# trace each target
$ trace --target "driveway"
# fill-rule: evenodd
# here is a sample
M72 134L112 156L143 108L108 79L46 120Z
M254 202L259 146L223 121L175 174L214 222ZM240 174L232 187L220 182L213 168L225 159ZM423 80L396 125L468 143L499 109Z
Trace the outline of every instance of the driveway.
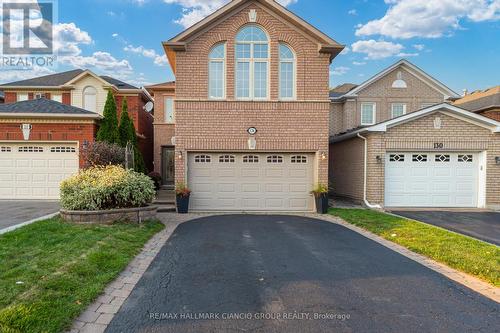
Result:
M55 201L22 201L0 200L0 230L25 222L41 217L57 212L59 209L59 202Z
M107 328L106 332L339 332L464 332L473 331L494 332L500 325L500 305L342 226L304 217L235 215L203 218L180 225L160 252Z
M498 245L500 245L500 212L469 212L447 211L392 211L392 213L412 219L441 227L447 229L488 242Z

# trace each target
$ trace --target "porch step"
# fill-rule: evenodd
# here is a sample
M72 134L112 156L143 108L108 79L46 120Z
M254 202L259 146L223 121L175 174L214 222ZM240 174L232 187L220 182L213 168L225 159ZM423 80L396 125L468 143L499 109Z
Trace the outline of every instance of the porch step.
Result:
M166 199L162 200L156 199L153 203L160 206L163 205L174 205L174 207L176 203L174 199L170 200L171 199Z
M173 212L177 211L176 210L176 206L174 205L158 205L158 213Z

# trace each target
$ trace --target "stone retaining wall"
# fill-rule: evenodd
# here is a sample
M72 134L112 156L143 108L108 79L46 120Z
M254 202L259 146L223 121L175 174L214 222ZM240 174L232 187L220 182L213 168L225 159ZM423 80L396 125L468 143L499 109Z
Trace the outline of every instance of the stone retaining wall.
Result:
M119 209L96 211L75 211L61 210L60 214L63 219L69 222L87 224L110 224L116 221L125 221L137 223L141 223L146 220L156 219L158 206L147 206L147 207Z

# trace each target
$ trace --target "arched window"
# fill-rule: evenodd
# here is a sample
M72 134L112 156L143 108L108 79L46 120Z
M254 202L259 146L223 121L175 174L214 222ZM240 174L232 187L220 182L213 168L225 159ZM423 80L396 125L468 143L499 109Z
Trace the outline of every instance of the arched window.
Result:
M223 42L214 46L211 50L209 54L209 98L218 99L223 99L225 96L225 60L226 56L225 45Z
M280 43L279 48L279 61L280 59L279 76L280 84L279 89L280 99L295 99L295 56L293 52L290 47L285 44Z
M236 88L236 97L242 99L267 99L269 94L269 41L267 35L262 29L255 25L249 25L242 28L236 37Z
M87 86L83 91L83 107L84 109L89 111L96 112L97 110L97 91L94 87L90 86Z

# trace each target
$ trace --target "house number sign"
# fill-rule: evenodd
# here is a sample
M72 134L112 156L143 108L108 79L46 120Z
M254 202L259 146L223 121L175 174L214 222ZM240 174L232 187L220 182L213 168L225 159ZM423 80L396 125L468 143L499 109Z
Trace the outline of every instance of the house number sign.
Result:
M444 149L444 143L434 143L434 149Z

